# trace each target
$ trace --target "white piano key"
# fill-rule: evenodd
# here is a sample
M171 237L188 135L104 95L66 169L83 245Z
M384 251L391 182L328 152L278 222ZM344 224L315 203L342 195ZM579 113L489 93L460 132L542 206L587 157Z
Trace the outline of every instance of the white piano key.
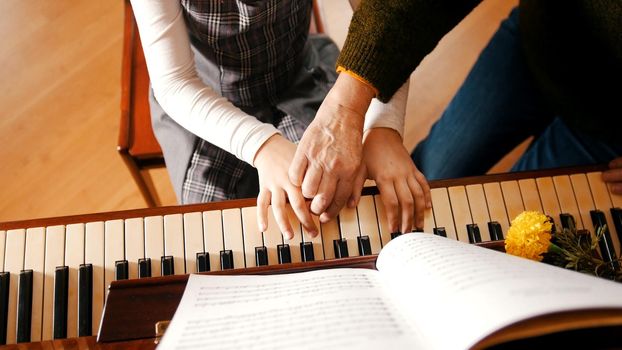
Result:
M6 231L4 230L0 230L0 266L2 267L2 271L4 271L5 254L6 242Z
M302 232L302 226L290 205L287 205L287 213L289 221L293 231L293 235L292 239L288 240L284 239L284 243L289 244L290 248L291 260L292 263L301 262L302 260L301 254Z
M315 261L325 260L324 252L324 248L325 249L323 245L322 238L321 225L317 216L313 215L312 214L312 218L315 224L318 229L318 235L312 238L307 231L303 227L303 237L302 235L303 242L311 242L313 246L314 255Z
M243 234L241 224L241 211L238 208L226 209L222 211L223 225L224 249L233 251L233 262L236 269L245 267L245 262L243 240Z
M224 248L222 213L219 209L218 210L203 212L204 248L209 253L210 263L210 271L214 271L221 270L220 259L220 253Z
M64 266L65 230L64 226L59 225L55 226L47 227L46 232L45 255L45 269L44 288L43 311L42 340L48 340L53 339L54 289L55 269L60 266Z
M192 213L186 213L183 215L184 233L184 248L186 267L186 273L197 273L196 259L197 253L201 253L204 252L204 242L203 233L202 212L194 212Z
M612 208L612 204L607 185L602 181L602 172L592 172L587 174L587 178L589 183L596 208L602 211L605 215L610 234L617 257L620 257L622 253L619 238L620 236L617 232L611 216L610 208Z
M380 195L375 195L373 196L376 209L376 212L378 220L382 246L386 245L391 239L391 230L389 229L388 222L386 215L385 209L381 199ZM325 247L327 243L324 239L324 241ZM331 246L332 248L332 241ZM432 232L432 230L429 231Z
M24 263L26 236L26 230L22 229L14 229L6 231L6 245L4 271L10 273L9 305L7 323L7 337L6 335L7 344L12 344L16 342L17 301L19 284L19 273L24 267Z
M622 196L621 194L617 194L611 193L611 185L609 184L607 184L609 191L613 207L622 208Z
M75 224L67 225L66 229L65 250L65 264L69 269L69 276L68 281L69 285L68 292L67 329L67 338L73 338L78 336L78 274L79 266L85 262L85 226L81 223Z
M584 224L584 229L587 229L591 234L593 240L595 240L595 236L594 227L590 215L590 211L595 209L595 207L590 188L585 174L572 174L570 177L571 182L579 210L581 220Z
M378 220L376 214L376 210L373 198L372 196L362 196L357 207L357 211L361 236L365 235L369 237L372 254L378 254L382 247L378 225Z
M40 227L38 228L31 228L26 230L26 238L25 253L24 270L33 269L32 298L31 329L31 341L40 341L42 335L41 331L43 314L43 289L45 264L45 243L46 239L45 228Z
M563 213L567 213L572 215L575 221L576 225L578 229L583 229L585 225L582 220L577 203L570 179L569 175L562 175L553 177L553 181L559 202L561 211Z
M556 227L561 229L561 225L560 218L561 210L559 204L556 191L551 177L543 177L535 179L536 181L540 195L542 201L543 213L553 218Z
M491 241L490 234L488 228L488 224L491 220L489 215L488 206L484 192L483 186L479 184L465 186L473 221L479 228L482 241Z
M246 257L246 266L249 267L257 266L256 262L255 249L256 247L260 247L264 245L263 240L263 233L259 230L257 222L257 207L244 207L242 210L242 218L244 241L244 249Z
M437 227L444 227L446 231L447 237L454 240L458 239L454 222L449 196L446 188L434 188L430 190L433 204L434 216Z
M536 211L542 213L544 212L541 204L540 195L538 191L538 187L534 179L522 179L518 181L525 210L532 211Z
M424 212L424 223L423 232L429 233L433 233L433 228L437 226L436 225L434 215L433 208L426 208Z
M509 227L509 216L506 210L504 199L501 189L500 184L495 182L485 183L483 186L485 194L491 221L497 221L502 228L504 236L507 232Z
M513 220L524 211L524 208L519 186L517 181L505 181L501 183L501 187L504 201L510 223Z
M461 186L452 186L447 189L450 201L452 213L456 229L456 234L459 241L469 243L469 238L466 226L473 223L465 187Z
M340 236L338 224L336 218L325 223L321 223L322 240L324 248L324 255L327 260L331 259L335 259L334 243L333 242L334 240L338 240L341 238Z
M345 238L348 249L348 256L351 257L360 255L358 249L358 237L360 237L356 208L352 208L344 207L340 212L338 216L338 220L341 234L341 238Z
M283 237L277 224L271 205L268 209L268 226L266 230L263 235L264 239L264 243L267 249L268 257L268 265L276 265L279 263L278 258L277 246L283 243Z
M103 309L104 300L107 286L105 283L105 227L104 222L91 222L86 224L85 237L85 264L92 264L93 270L93 277L92 317L92 334L96 335L98 331L100 319Z
M164 215L164 250L165 256L173 256L174 272L175 275L182 275L186 273L185 265L184 248L183 215L181 214Z
M128 279L138 279L138 260L144 258L145 253L144 228L143 218L134 218L126 219L124 223L125 227L125 258L128 262Z
M120 220L111 220L105 222L105 239L104 243L105 247L105 288L107 289L111 282L116 279L116 273L115 275L116 267L115 262L121 260L125 260L124 235L124 221L119 219Z
M151 216L144 219L145 229L145 258L150 258L151 264L151 273L152 277L161 276L161 257L164 256L164 231L163 216Z

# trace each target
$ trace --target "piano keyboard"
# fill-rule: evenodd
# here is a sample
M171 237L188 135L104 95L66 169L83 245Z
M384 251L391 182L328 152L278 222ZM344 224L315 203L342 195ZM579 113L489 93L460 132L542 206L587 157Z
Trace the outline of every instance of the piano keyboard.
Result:
M97 334L107 286L114 280L146 277L329 259L375 254L397 234L388 230L383 206L375 189L366 189L357 208L342 210L337 220L319 226L322 234L312 239L305 232L290 209L290 219L297 232L291 241L284 240L272 216L267 232L260 233L257 227L255 199L195 205L158 208L16 222L0 223L0 338L1 343L26 342ZM567 170L544 172L494 175L462 179L431 182L433 209L426 211L424 231L471 243L502 239L512 219L524 210L538 210L553 218L556 227L564 227L573 219L578 228L588 230L594 236L595 228L606 223L608 229L605 241L599 247L605 257L614 258L621 255L622 221L622 196L611 195L598 171L571 173Z

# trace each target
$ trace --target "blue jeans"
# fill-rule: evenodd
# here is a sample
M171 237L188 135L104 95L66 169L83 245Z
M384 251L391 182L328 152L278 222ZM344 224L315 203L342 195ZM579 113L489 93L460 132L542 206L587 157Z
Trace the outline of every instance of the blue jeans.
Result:
M622 154L622 147L618 145L608 145L569 127L547 107L532 78L522 50L518 25L518 9L514 9L495 34L481 54L464 82L440 118L433 126L428 136L416 147L411 156L416 165L429 179L454 178L484 174L505 155L528 137L534 136L534 140L524 154L513 167L512 171L532 170L567 166L605 163Z

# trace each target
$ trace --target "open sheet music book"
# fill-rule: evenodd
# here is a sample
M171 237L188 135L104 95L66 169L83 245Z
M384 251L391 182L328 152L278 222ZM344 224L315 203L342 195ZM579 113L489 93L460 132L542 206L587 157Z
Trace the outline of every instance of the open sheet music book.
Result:
M181 302L158 349L229 349L250 348L265 349L410 348L433 349L458 349L477 348L562 330L622 325L622 288L621 284L424 233L411 233L392 240L381 252L377 261L377 269L332 269L279 275L245 276L230 276L191 275Z

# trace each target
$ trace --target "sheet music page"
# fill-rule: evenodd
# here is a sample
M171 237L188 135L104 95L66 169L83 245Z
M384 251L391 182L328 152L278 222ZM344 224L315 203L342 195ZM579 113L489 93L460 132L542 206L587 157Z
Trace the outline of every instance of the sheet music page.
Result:
M418 341L413 333L407 329L407 322L395 304L383 294L378 277L378 271L365 269L332 269L281 275L245 276L225 276L191 275L177 311L157 350L172 349L339 349L345 348L376 349L383 345L392 348L410 348L418 346Z
M410 233L393 240L382 250L377 262L378 269L403 309L414 321L415 330L427 337L440 348L462 349L468 348L489 333L520 320L545 313L567 310L606 307L622 308L622 284L475 246L426 233Z

